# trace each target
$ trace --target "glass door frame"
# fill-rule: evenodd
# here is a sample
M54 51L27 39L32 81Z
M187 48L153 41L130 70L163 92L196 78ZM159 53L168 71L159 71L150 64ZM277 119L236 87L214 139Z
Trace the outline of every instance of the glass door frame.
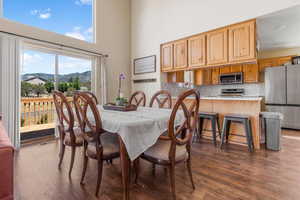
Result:
M76 52L75 50L70 50L70 51L62 49L60 49L53 45L53 49L51 46L42 44L37 44L29 42L24 42L22 46L21 53L22 62L21 63L21 68L23 67L24 61L24 53L26 50L39 52L53 55L55 58L55 62L54 60L55 65L54 78L54 90L58 89L59 80L58 79L60 65L59 67L59 57L62 56L70 57L78 59L89 60L91 61L91 91L95 92L96 90L96 85L95 85L97 77L96 72L96 57L92 55L88 55L87 53ZM57 126L57 116L56 112L54 112L55 130L55 137L58 138L59 136ZM19 114L21 120L21 105L19 108ZM21 100L21 92L20 94L20 102ZM20 77L20 84L21 82L21 75ZM21 135L21 132L18 133Z

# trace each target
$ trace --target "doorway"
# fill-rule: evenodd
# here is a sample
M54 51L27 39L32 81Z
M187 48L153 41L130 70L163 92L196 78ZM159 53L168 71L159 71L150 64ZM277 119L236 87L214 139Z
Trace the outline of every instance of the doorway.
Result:
M92 73L93 71L92 58L82 56L54 50L41 48L24 47L22 54L21 85L20 116L20 132L21 144L29 144L47 140L54 139L57 131L55 127L57 122L56 118L55 107L52 95L53 90L58 90L64 93L71 103L73 92L78 90L85 91L91 91L92 87Z

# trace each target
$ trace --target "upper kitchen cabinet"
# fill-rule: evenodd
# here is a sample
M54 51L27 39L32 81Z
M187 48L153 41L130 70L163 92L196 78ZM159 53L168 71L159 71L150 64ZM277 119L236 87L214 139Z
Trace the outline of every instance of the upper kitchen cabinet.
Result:
M226 64L228 61L228 29L226 28L222 28L224 29L220 29L207 33L207 64L210 65L217 65Z
M202 35L195 36L188 39L188 50L189 48L188 54L189 66L190 68L194 68L201 67L206 65L206 37L204 34L200 34Z
M258 64L247 64L243 65L244 82L247 83L254 83L259 82L259 68Z
M181 40L173 43L174 53L174 69L184 69L188 67L188 53L187 40Z
M173 69L173 44L171 43L167 44L165 44L161 45L161 71L168 71Z
M231 63L235 63L243 61L255 61L256 59L256 20L252 20L247 22L246 22L235 25L229 26L228 30L229 38L229 62Z

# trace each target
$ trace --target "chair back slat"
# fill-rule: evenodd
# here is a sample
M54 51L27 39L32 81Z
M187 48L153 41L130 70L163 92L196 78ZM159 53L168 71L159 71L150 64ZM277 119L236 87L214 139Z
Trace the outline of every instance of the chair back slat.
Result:
M86 141L92 141L96 142L96 148L97 152L100 152L102 148L100 137L100 134L104 132L102 128L102 124L100 114L94 99L90 95L85 92L76 92L74 96L74 103L77 117L81 130Z
M193 134L195 132L197 121L197 115L199 111L199 94L193 89L185 92L180 95L177 100L173 108L170 118L168 126L168 136L173 143L177 145L182 145L189 144ZM178 112L183 112L184 116L185 119L184 119L183 123L177 126L175 124L175 119ZM188 97L195 97L193 98L189 98L188 104L187 101L186 101Z
M133 93L131 97L130 96L129 104L130 104L138 106L145 106L146 104L146 98L145 93L141 91L136 91L138 92Z
M158 106L160 108L167 108L171 109L172 107L172 100L171 95L168 91L164 90L161 90L156 93L155 93L151 99L150 104L150 105L148 106L153 107L156 102Z
M95 94L91 92L87 91L85 93L90 96L96 105L100 104L98 102L98 100Z
M65 130L69 131L73 129L74 125L74 114L70 104L68 101L68 100L62 92L58 91L54 91L53 93L53 97L56 110L59 122L59 124L63 130Z

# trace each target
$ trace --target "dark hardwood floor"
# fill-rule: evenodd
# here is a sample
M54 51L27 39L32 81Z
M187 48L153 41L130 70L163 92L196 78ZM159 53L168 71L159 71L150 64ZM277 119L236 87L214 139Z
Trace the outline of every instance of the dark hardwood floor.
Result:
M212 142L203 140L200 144L194 144L192 150L192 164L194 179L197 188L193 192L185 165L181 165L176 168L176 186L178 199L185 200L219 200L249 199L266 200L278 199L287 200L296 200L300 199L300 132L284 131L285 135L282 140L282 150L279 152L275 152L263 150L250 154L246 148L234 145L230 145L224 150L220 150L214 147ZM82 154L78 150L71 180L68 177L68 172L70 160L70 149L66 149L66 156L60 172L57 167L59 146L56 141L41 145L35 145L23 147L16 155L15 166L15 191L17 200L86 200L92 200L97 199L94 195L96 183L96 161L90 160L85 183L84 187L79 184L82 170ZM156 176L152 176L152 168L151 164L141 160L140 185L132 185L131 194L131 200L161 200L172 199L169 187L169 179L163 168L157 166ZM102 185L98 199L109 200L122 200L122 194L121 173L118 159L111 165L105 164Z

